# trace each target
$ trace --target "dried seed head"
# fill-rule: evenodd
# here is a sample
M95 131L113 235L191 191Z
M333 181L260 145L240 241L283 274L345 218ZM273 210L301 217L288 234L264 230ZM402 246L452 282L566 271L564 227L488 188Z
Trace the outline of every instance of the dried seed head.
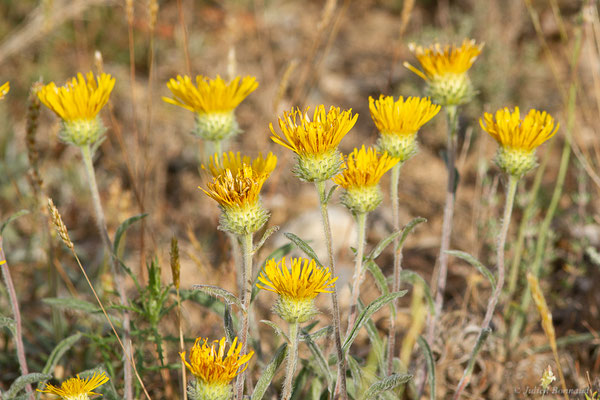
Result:
M60 214L53 202L52 199L48 198L48 207L51 218L61 239L63 240L64 244L72 250L74 250L74 246L72 242L69 237L68 233L67 228L63 222Z
M178 244L176 237L173 237L171 241L170 262L172 274L173 283L178 291L180 287L180 264Z

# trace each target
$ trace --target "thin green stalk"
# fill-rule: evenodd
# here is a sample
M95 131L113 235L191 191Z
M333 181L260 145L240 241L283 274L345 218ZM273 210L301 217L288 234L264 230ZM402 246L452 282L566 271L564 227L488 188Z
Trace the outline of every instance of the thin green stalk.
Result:
M242 354L247 354L248 342L249 321L250 311L249 313L252 287L252 261L253 241L252 234L251 233L240 236L243 263L242 268L242 280L244 289L241 294L241 298L245 309L242 320L242 326L240 334L240 340L242 344ZM238 400L242 400L243 398L245 376L245 372L243 372L238 375L236 382L236 392Z
M21 316L19 308L18 300L15 289L4 253L2 246L2 236L0 236L0 267L7 289L10 304L12 309L15 326L14 339L15 341L17 357L22 375L26 375L29 374L22 337L22 331ZM33 390L31 384L27 384L26 390L31 400L34 400Z
M452 231L456 189L456 171L455 167L456 147L456 139L458 127L458 113L457 106L449 106L445 108L447 119L448 128L447 145L447 170L448 176L444 211L439 259L439 266L438 279L436 287L435 308L434 307L435 314L430 319L428 327L427 341L432 348L436 326L443 307L444 296L447 278L448 262L448 253Z
M400 231L399 202L399 180L401 168L401 163L397 163L392 169L390 183L390 192L394 232ZM393 311L390 316L390 326L388 336L388 353L387 376L393 374L393 362L395 351L396 321L398 303L397 299L392 302ZM397 250L399 239L397 236L393 241L394 257L393 282L393 290L394 294L400 290L401 280L400 278L402 269L402 253Z
M501 229L498 236L497 251L497 263L498 277L495 289L488 303L486 312L477 343L472 353L467 367L464 372L455 392L454 399L459 399L463 390L469 383L475 359L484 341L486 336L490 333L489 328L498 300L502 291L505 279L505 269L504 262L506 239L510 223L518 182L518 178L511 175L509 179Z
M112 249L112 244L108 234L106 223L94 171L91 148L88 144L80 147L91 193L95 212L97 225L104 245L109 255L111 270L116 290L120 300L121 306L126 307L128 304L123 283L124 280L120 272L118 261ZM129 355L131 354L130 325L130 317L128 309L123 309L123 338L125 354L123 355L124 369L124 395L125 399L129 400L133 399L132 372L132 368Z
M334 328L334 341L337 359L338 370L337 372L336 393L338 390L343 400L347 399L346 378L346 364L342 349L340 330L340 318L339 305L337 295L337 287L332 288L332 308L333 314L332 316ZM332 234L329 219L327 204L326 181L316 182L316 186L319 197L321 214L329 260L328 266L332 276L336 276L333 250L332 243Z
M363 212L356 215L357 223L357 237L358 235L357 249L355 261L355 269L353 279L351 307L349 316L346 336L348 335L354 323L357 316L358 306L358 302L360 294L360 286L364 278L362 262L364 253L366 232L367 212Z
M295 371L297 363L298 357L298 352L299 338L298 334L299 328L299 322L294 322L289 325L289 338L291 346L287 361L286 373L283 390L282 396L282 400L288 400L291 398L293 386L293 378Z

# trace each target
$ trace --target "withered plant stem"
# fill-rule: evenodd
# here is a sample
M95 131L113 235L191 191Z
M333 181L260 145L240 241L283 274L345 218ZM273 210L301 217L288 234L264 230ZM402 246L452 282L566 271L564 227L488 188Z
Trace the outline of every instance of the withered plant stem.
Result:
M124 280L120 270L120 266L117 258L112 249L112 243L109 236L103 210L96 180L92 157L92 151L89 145L85 145L80 147L91 194L98 228L105 248L108 253L110 260L111 271L121 306L127 307L128 303L124 286ZM133 399L133 391L131 370L132 366L128 356L131 352L130 325L130 318L129 311L123 308L123 340L125 344L124 351L124 395L125 399L129 400Z
M2 236L0 236L0 267L7 289L10 304L12 309L15 325L15 331L14 338L16 346L16 351L19 364L22 375L28 375L28 369L22 337L22 330L21 317L17 295L11 276L2 246L3 244ZM34 400L32 385L28 384L25 389L29 395L30 400Z
M250 232L250 234L241 235L239 238L241 242L242 258L243 264L241 269L243 288L241 295L242 301L245 309L242 313L242 326L240 334L240 339L242 343L242 354L247 354L250 311L249 312L252 288L252 268L253 246L253 236ZM244 384L246 372L242 372L237 376L236 385L236 398L239 400L243 400Z
M494 311L503 288L505 279L505 269L504 262L506 239L510 223L518 182L518 178L511 175L509 178L501 229L498 235L497 248L497 270L498 276L496 285L490 298L488 304L477 343L474 348L466 368L456 390L454 397L455 400L459 399L462 392L469 383L477 353L481 347L485 338L489 332L490 323L492 319Z
M337 287L334 286L331 293L334 331L333 334L338 367L335 393L334 398L339 394L343 400L347 400L346 377L346 364L341 342L340 325L340 314L337 293ZM331 228L329 219L326 188L326 181L316 182L316 186L319 197L322 220L328 256L328 266L332 276L336 277Z
M400 229L399 204L399 181L401 169L401 164L399 163L392 168L390 183L390 194L392 211L393 225L394 232L398 232ZM388 336L388 346L387 375L390 376L393 372L393 363L395 351L396 327L396 320L398 301L394 299L392 303L393 310L390 316L390 326ZM393 280L393 290L394 294L400 290L401 280L400 278L402 269L402 252L397 250L399 239L397 236L393 242L394 259Z

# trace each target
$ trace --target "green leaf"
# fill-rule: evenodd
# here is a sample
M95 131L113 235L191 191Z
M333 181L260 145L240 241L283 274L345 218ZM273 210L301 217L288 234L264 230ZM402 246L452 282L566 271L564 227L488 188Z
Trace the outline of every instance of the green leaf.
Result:
M2 236L7 226L15 220L24 215L29 214L29 210L23 209L19 211L14 213L6 220L0 225L0 236Z
M122 223L121 223L116 232L113 242L113 252L116 256L118 253L119 247L122 237L132 224L133 224L149 215L145 212L144 214L140 214L129 218Z
M317 264L322 267L323 266L320 262L315 252L310 245L296 235L292 233L285 233L283 234L310 258L314 259Z
M265 231L265 232L260 240L253 249L252 253L254 254L259 251L269 237L273 234L277 232L280 228L279 226L273 226L269 228Z
M414 377L410 374L397 374L395 373L391 375L372 384L367 391L363 394L363 399L373 399L380 394L386 391L392 390L398 386L404 384Z
M277 349L273 358L263 371L255 386L253 393L252 392L251 400L260 400L262 399L279 367L283 362L286 357L287 353L287 345L288 344L284 343Z
M43 369L42 368L42 373L47 374L51 373L54 369L60 360L64 355L76 342L80 340L82 336L82 332L78 332L60 341L54 348L49 356Z
M358 316L351 330L345 340L343 346L343 351L347 352L353 342L356 338L361 327L370 319L372 315L385 305L394 300L405 295L408 291L402 291L391 293L381 296L368 305Z
M419 284L424 287L424 291L425 297L428 303L431 315L435 315L435 308L433 299L430 288L426 281L417 273L413 271L409 270L402 270L400 274L402 281L406 281L412 284L412 285Z
M39 382L44 382L52 378L52 376L48 374L36 373L32 373L18 377L10 387L8 391L3 394L3 399L10 400L16 397L20 391L22 391L28 385L33 384Z
M329 393L332 393L333 389L333 378L327 362L325 357L321 350L312 339L310 334L302 329L301 336L311 351L316 361L318 366L321 373L326 379Z
M496 282L494 277L487 267L486 267L479 261L471 255L465 252L456 250L447 250L446 253L462 259L478 269L480 273L486 277L489 281L491 285L493 290L495 290Z
M228 306L235 305L239 308L246 314L246 311L240 300L236 296L230 292L226 290L216 286L210 285L201 285L197 284L192 286L192 289L196 290L201 291L209 295L223 299Z
M265 324L272 328L277 336L279 336L283 337L286 342L289 343L290 342L288 337L286 333L275 323L271 321L267 320L261 320L260 322Z
M419 345L424 354L426 362L428 373L428 377L430 389L430 400L436 400L436 386L435 365L431 351L431 350L426 340L420 335L417 339Z

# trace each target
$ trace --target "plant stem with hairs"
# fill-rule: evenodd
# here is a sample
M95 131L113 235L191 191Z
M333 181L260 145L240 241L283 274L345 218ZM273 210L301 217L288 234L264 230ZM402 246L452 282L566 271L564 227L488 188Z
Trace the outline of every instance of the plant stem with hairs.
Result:
M286 373L282 395L282 400L288 400L291 398L293 386L293 378L295 371L297 363L298 357L298 352L299 338L298 334L299 328L299 322L294 322L289 325L289 338L291 346L287 361Z
M430 346L432 346L434 340L436 327L443 305L448 269L448 253L452 231L456 191L456 178L457 180L455 165L457 133L458 127L458 113L457 106L445 106L448 126L447 147L447 158L446 162L448 175L445 205L444 209L441 241L439 257L439 264L438 279L436 287L435 306L434 310L435 314L430 319L428 328L427 339Z
M469 383L475 359L480 348L489 332L489 328L497 302L502 291L505 279L505 269L504 262L506 239L508 231L516 193L518 181L517 177L511 175L509 179L501 229L498 236L497 249L497 264L498 276L495 288L489 301L479 337L475 348L472 353L467 367L464 372L455 392L454 399L459 399L462 392Z
M109 255L111 270L117 293L122 307L127 307L127 300L123 283L123 279L118 261L113 251L111 241L109 237L103 210L96 180L92 157L92 151L90 145L85 145L80 147L92 198L98 228L104 245ZM130 317L128 309L123 308L123 338L125 354L124 355L124 397L128 400L133 399L132 375L131 370L132 367L129 356L131 352L130 325Z
M400 229L399 204L399 180L401 168L401 163L397 163L392 169L390 183L390 192L394 232L398 232ZM392 303L393 309L390 318L390 325L388 337L388 353L387 376L393 374L393 362L395 351L396 319L398 303L396 298ZM393 282L393 287L392 292L397 293L400 289L401 281L400 279L402 267L402 253L397 250L399 239L397 236L393 241L394 257Z
M242 343L242 354L247 354L249 323L250 312L249 312L252 288L252 266L253 242L252 233L239 236L241 242L242 258L243 264L241 268L243 289L241 293L241 298L244 306L242 322L242 326L240 334L240 338ZM245 376L245 372L243 372L238 375L236 382L236 391L238 400L242 400L243 398Z
M346 382L346 375L345 370L346 366L345 359L342 349L340 330L340 318L339 305L337 295L337 287L332 288L332 307L333 315L332 315L334 330L334 342L338 365L336 388L336 393L340 393L343 400L347 399ZM333 250L332 243L332 236L327 205L328 200L326 190L326 181L316 182L317 193L318 191L324 233L329 260L328 266L332 276L336 276Z
M22 337L22 331L21 316L19 308L18 300L15 289L8 266L2 246L2 236L0 236L0 267L7 289L9 300L11 306L15 324L14 339L15 341L17 357L22 375L28 375L28 369ZM26 389L30 399L33 399L33 390L31 384L27 384Z
M346 336L348 335L357 317L358 305L360 294L360 286L364 278L363 269L363 259L365 243L366 230L367 212L356 213L357 225L357 235L358 239L356 256L355 261L355 267L353 279L352 296L350 312L349 316Z

